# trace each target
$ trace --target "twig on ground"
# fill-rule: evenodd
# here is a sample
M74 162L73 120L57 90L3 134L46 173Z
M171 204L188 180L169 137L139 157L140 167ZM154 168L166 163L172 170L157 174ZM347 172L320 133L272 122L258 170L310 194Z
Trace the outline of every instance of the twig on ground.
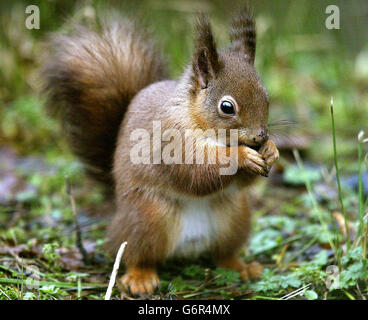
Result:
M105 300L110 300L113 287L115 283L116 276L119 268L120 262L124 252L127 242L123 242L120 247L116 256L116 257L111 275L107 291L106 290Z
M71 185L67 176L65 176L66 186L66 191L69 197L75 222L76 234L76 244L81 254L82 254L83 262L87 265L91 264L91 261L88 256L87 252L84 247L82 241L80 226L78 220L76 206L74 198L72 194L72 189Z
M0 287L0 292L9 300L13 300L3 291Z
M311 284L308 284L304 286L284 296L279 299L280 300L288 300L292 298L302 294L308 289Z

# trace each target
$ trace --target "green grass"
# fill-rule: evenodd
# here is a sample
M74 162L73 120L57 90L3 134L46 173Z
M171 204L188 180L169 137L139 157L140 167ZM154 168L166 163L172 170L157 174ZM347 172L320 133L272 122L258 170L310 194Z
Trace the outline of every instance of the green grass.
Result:
M333 139L334 161L336 173L336 178L338 189L339 197L341 208L342 214L343 212L345 231L346 229L346 236L347 248L349 251L351 244L350 233L348 225L348 220L345 209L343 199L340 176L340 169L338 165L337 149L336 144L336 135L335 122L333 108L333 100L331 97L331 108L330 106L331 113L332 135ZM361 205L363 204L359 203L359 207L363 206ZM360 174L359 179L361 179L361 175ZM361 185L361 180L360 183ZM361 200L360 198L359 201Z
M368 235L367 200L363 192L363 174L368 172L366 135L356 135L362 130L368 133L368 75L364 66L368 64L364 22L359 6L336 1L344 15L341 31L329 31L324 28L324 9L318 1L299 0L297 6L288 0L277 4L273 1L254 2L258 31L256 67L271 97L270 120L288 119L297 121L296 125L277 128L276 137L297 146L299 137L309 141L306 148L292 152L293 146L281 152L280 168L276 175L259 181L250 191L253 204L252 238L242 254L245 261L259 260L266 267L261 279L242 284L237 273L216 268L206 260L171 262L159 269L162 286L153 299L362 299L368 297L367 245ZM114 257L107 256L103 248L108 215L114 210L104 200L101 189L86 178L81 165L66 146L56 122L46 115L35 72L45 52L42 42L50 31L58 30L74 8L74 1L33 1L42 11L41 29L29 31L24 28L24 6L28 1L19 1L13 5L0 4L0 100L0 299L104 299L113 264ZM209 11L219 45L227 42L227 24L234 9L220 1L177 1L145 0L138 3L127 1L121 5L123 12L142 16L162 44L162 49L168 56L171 75L177 77L190 57L192 46L191 24L195 13L200 10ZM66 188L66 175L71 184L81 230L82 242L93 264L85 264L77 246L74 215ZM86 19L85 8L100 9L118 1L83 1L75 19ZM343 181L352 174L358 177L357 190L350 189ZM327 104L334 97L333 117ZM115 286L112 298L120 298L120 291ZM8 181L15 181L12 188L3 188ZM332 265L339 267L337 273L330 274ZM340 223L333 217L334 211L339 213ZM121 266L119 276L125 271Z

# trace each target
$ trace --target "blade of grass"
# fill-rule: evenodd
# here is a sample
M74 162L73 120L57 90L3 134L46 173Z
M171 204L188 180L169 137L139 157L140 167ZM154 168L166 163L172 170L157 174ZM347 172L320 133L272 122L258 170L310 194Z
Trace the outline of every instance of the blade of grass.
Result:
M42 286L48 286L52 285L56 287L68 289L78 289L78 285L76 283L60 282L40 281L38 281L39 285ZM81 288L85 290L88 289L100 289L98 288L105 289L107 285L102 284L92 283L88 283L81 285ZM1 278L0 279L0 284L5 284L20 285L22 281L21 279Z
M23 287L24 283L24 276L23 278L24 272L24 268L23 259L21 259L21 288L20 292L21 300L23 300L23 293L24 285Z
M315 243L317 242L318 238L316 235L315 237L310 240L306 245L291 257L287 260L286 264L288 264L298 257L309 248Z
M363 233L363 245L362 243L363 251L363 259L365 259L367 255L367 247L368 229L368 196L364 204L364 208L365 212L363 217L363 221L364 225L362 233ZM364 163L366 167L367 175L368 173L368 153L366 153L364 157ZM364 143L368 142L368 140L367 138L362 141Z
M79 276L77 283L77 299L80 300L81 300L82 292L82 282L80 277Z
M364 218L364 209L363 188L362 170L363 154L363 144L362 139L363 141L364 132L360 131L358 135L358 193L359 215L359 223L358 236L362 237L363 233L364 225L363 216Z
M365 259L367 255L367 248L368 230L368 221L367 223L368 217L368 207L365 214L365 217L364 215L363 220L365 224L363 232L363 259Z
M262 300L277 300L277 301L281 299L272 297L258 295L257 296L253 296L250 300L259 300L257 299Z
M364 205L363 212L363 231L362 229L363 237L363 259L365 259L367 255L367 248L368 228L368 196L367 198ZM368 154L367 152L364 158L364 162L366 166L367 173L368 175ZM368 142L367 138L365 139L363 139L362 143L364 143Z
M351 300L356 300L354 296L347 291L345 290L343 290L343 291L347 297Z
M317 212L318 217L321 224L327 236L328 240L329 243L334 252L335 256L336 259L340 267L340 249L337 241L336 246L332 238L331 237L330 232L328 228L327 222L324 219L321 213L319 206L315 197L313 194L312 189L311 183L307 176L305 172L304 166L298 151L296 150L298 149L293 149L293 154L299 168L302 172L304 177L305 177L305 181L304 182L309 196L312 202L313 209Z
M346 233L347 248L349 251L351 245L350 234L348 226L348 222L344 205L343 200L342 190L340 180L340 172L338 164L337 156L336 137L336 133L334 117L333 106L333 99L331 96L331 103L330 110L331 114L332 134L333 142L334 160L336 171L336 177L337 181L339 198L342 212L344 217Z

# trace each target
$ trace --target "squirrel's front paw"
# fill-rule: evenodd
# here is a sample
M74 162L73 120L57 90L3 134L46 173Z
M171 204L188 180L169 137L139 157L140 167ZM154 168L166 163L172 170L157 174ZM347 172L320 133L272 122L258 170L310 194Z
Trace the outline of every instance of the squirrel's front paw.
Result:
M270 170L276 160L277 161L279 158L279 152L275 144L272 140L267 140L264 145L263 145L259 151L259 152L263 157L264 158L266 163Z
M241 149L242 154L240 159L242 162L243 166L254 173L259 174L263 176L268 176L269 168L263 156L258 152L248 147L242 147L242 151Z
M128 271L125 275L120 278L120 283L125 291L129 291L132 295L139 296L149 295L153 294L154 290L158 287L160 282L156 272L151 269L147 269L133 268Z

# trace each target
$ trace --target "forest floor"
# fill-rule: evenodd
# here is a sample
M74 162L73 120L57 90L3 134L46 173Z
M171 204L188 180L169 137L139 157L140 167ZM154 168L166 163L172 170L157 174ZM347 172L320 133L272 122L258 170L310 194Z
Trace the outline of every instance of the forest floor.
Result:
M262 178L249 190L253 203L253 231L249 244L242 254L245 261L257 260L265 266L261 279L241 283L238 273L214 267L209 261L202 260L173 262L160 268L161 288L151 299L270 299L290 298L305 299L334 299L339 298L362 299L367 297L367 269L361 246L357 244L348 250L346 246L346 232L343 215L337 210L331 210L339 200L333 173L325 172L319 167L310 165L300 168L287 162L284 157L268 179ZM0 153L0 221L0 299L102 299L105 295L114 258L107 256L103 248L105 237L105 228L113 211L112 207L105 203L100 190L84 176L81 166L76 160L58 156L57 163L53 160L51 164L41 156L18 156L11 148L1 148ZM354 205L356 194L353 189L356 184L354 176L345 180L345 190L345 204L347 208ZM89 261L84 260L77 240L75 215L72 209L71 196L76 203L76 214L83 245ZM338 246L341 254L340 267L328 235L339 238L333 244ZM358 222L352 220L349 224L350 238L356 240ZM311 194L306 190L303 175L314 184ZM121 292L115 287L112 298L121 298ZM72 186L70 196L66 191L67 182ZM124 298L134 298L124 293ZM122 265L119 275L125 270Z

